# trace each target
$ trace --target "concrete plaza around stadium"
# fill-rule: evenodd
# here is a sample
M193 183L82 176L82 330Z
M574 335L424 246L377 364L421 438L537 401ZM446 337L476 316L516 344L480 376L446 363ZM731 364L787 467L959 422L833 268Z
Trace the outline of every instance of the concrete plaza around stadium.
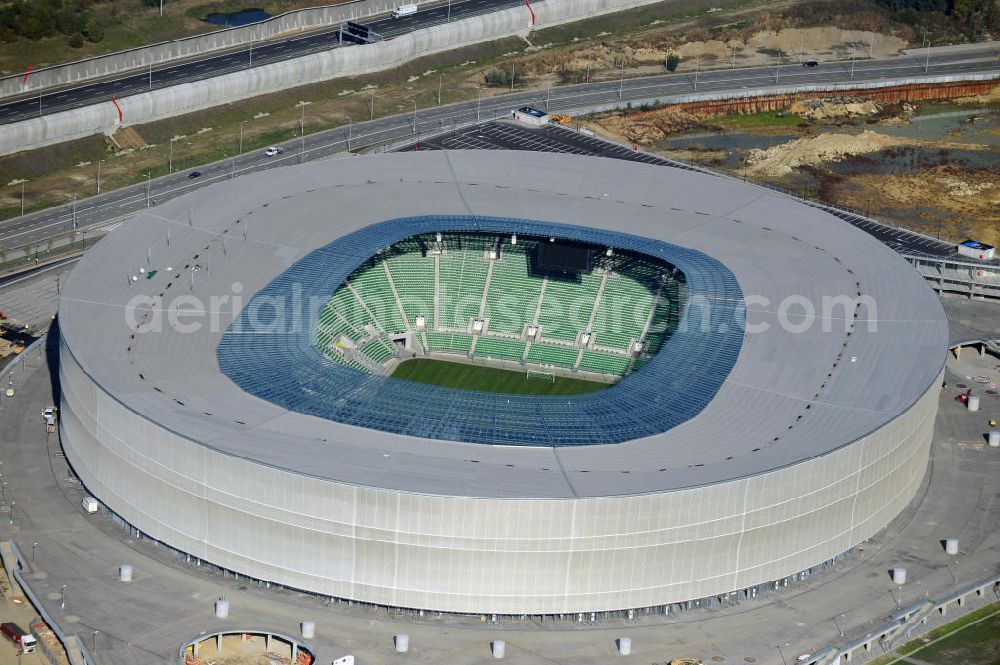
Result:
M837 219L773 193L720 177L608 160L528 153L436 152L354 158L271 171L202 190L140 215L88 252L67 283L60 303L63 443L69 460L90 492L139 530L180 550L243 575L317 593L389 606L506 614L555 614L658 606L728 593L790 576L847 551L885 526L913 497L926 467L948 334L941 304L895 253ZM285 409L242 391L218 369L217 351L224 329L238 312L212 310L223 325L186 333L166 325L160 332L133 333L125 310L138 296L161 297L166 308L180 295L202 299L239 292L248 299L314 250L372 224L415 215L516 218L611 230L698 251L724 265L738 280L745 301L716 304L734 310L746 305L748 320L768 330L744 334L737 362L725 377L684 376L683 390L714 383L719 389L699 414L664 432L608 446L495 446L410 436L346 425ZM878 306L834 309L822 316L823 299L861 296Z

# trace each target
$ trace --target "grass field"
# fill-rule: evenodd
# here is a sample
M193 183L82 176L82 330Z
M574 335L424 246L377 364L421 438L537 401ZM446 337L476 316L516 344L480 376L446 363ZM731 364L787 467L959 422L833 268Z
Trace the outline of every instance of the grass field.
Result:
M916 660L907 660L891 654L872 661L872 665L907 665L914 662L926 663L930 665L951 665L957 663L964 665L1000 665L1000 603L993 603L953 622L940 627L919 638L911 641L896 650L896 654L906 655Z
M609 386L602 383L558 376L553 381L547 376L535 376L527 378L525 372L515 371L428 359L416 359L401 363L393 374L394 378L447 387L500 393L534 395L568 395L592 392Z

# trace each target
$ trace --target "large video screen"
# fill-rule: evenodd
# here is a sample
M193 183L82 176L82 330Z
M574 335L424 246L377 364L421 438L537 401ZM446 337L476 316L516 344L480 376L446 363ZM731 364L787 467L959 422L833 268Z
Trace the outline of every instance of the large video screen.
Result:
M550 270L583 272L589 270L592 248L558 240L554 242L541 241L538 246L538 264L540 268Z

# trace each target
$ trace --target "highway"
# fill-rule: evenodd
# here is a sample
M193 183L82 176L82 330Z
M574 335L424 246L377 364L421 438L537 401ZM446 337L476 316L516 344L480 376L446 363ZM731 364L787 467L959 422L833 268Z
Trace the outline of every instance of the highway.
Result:
M238 175L290 164L324 158L342 152L406 141L419 141L422 137L502 118L514 107L533 105L563 112L652 99L668 100L672 96L693 93L695 83L692 76L677 74L559 87L548 90L515 93L426 109L308 135L282 145L284 152L275 157L266 157L260 149L200 167L201 177L191 179L186 172L171 174L143 184L134 185L76 201L75 212L70 204L40 211L0 223L0 243L7 248L22 246L77 229L81 235L107 228L114 220L182 194ZM827 63L814 68L794 67L718 70L699 74L697 91L741 91L773 85L776 78L782 84L857 82L913 76L971 72L1000 75L1000 64L991 45L959 54L941 54L931 57L929 63L921 56L856 62L851 80L851 62ZM874 226L861 215L844 211L838 214L857 226L864 228L895 248L933 256L948 256L954 247L891 227Z
M174 64L136 71L117 77L54 90L0 104L0 125L99 103L110 102L111 97L122 98L144 92L208 78L339 47L348 47L353 44L339 42L339 26L309 33L304 36L266 42L234 50L228 50ZM439 4L409 16L398 18L386 17L360 24L365 25L385 39L446 22L517 6L524 7L523 0L464 0Z

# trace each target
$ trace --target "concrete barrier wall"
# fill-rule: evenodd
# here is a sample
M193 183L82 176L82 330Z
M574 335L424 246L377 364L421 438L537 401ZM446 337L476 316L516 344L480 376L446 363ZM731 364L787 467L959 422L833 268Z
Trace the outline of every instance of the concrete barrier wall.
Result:
M125 125L138 125L293 87L341 77L370 73L399 66L415 58L512 35L526 35L531 28L528 10L522 6L434 26L374 44L339 48L212 78L156 90L117 100L122 108ZM112 133L116 128L118 113L109 99L104 103L51 114L29 120L0 126L0 156L101 133ZM652 3L660 0L546 0L536 8L536 27L551 26Z
M344 21L360 19L391 11L402 0L351 0L342 4L291 11L252 25L222 29L209 33L118 52L47 68L32 71L25 83L22 73L0 79L0 98L41 90L55 86L81 82L96 78L110 76L128 71L212 52L288 35L305 30L340 24Z

